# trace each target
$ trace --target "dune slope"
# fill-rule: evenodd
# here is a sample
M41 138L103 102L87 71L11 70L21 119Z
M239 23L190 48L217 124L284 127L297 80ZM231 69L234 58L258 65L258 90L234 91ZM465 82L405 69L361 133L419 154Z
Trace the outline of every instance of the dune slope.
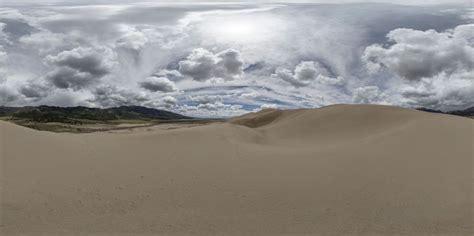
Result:
M388 234L429 235L471 235L473 222L473 137L474 121L466 118L428 113L395 107L360 105L339 105L319 109L286 111L268 110L235 118L227 123L212 124L195 127L165 130L157 128L139 129L129 132L118 132L83 134L63 134L35 131L4 122L0 122L0 180L1 186L0 235L259 235L375 235Z

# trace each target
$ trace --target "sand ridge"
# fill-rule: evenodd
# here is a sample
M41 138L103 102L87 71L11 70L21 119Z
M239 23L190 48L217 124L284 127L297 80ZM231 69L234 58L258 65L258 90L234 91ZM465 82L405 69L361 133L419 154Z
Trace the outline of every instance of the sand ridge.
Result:
M340 105L316 109L279 111L270 109L232 119L228 122L169 129L155 127L120 133L61 134L37 131L0 121L1 205L0 232L4 235L377 235L385 234L430 235L471 235L473 222L473 151L474 121L466 118L428 113L395 107L366 105Z

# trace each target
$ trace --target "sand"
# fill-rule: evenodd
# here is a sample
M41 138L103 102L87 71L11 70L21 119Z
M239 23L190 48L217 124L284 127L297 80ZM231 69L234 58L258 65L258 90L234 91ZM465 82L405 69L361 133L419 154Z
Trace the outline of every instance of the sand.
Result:
M319 109L286 111L268 110L235 118L229 122L169 129L154 127L118 132L104 132L85 134L55 133L33 130L4 122L0 122L1 198L1 209L0 235L391 235L471 235L473 231L473 177L474 121L470 119L386 106L352 105L339 105Z

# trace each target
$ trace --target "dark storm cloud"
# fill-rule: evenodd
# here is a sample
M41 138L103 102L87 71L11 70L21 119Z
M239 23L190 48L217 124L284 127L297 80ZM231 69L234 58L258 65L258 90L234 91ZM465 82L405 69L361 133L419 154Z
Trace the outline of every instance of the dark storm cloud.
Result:
M7 104L16 100L19 98L19 95L11 90L12 89L8 88L0 86L0 104Z
M94 49L90 48L84 48L80 47L69 51L64 51L55 56L50 56L46 57L46 62L53 65L64 67L68 67L76 70L81 72L88 73L94 76L100 77L110 72L111 68L113 67L113 63L108 60L104 55Z
M165 93L177 91L177 88L175 84L167 78L165 77L160 77L152 76L139 83L141 87L152 92L163 92Z
M93 76L90 74L78 71L71 68L66 67L62 67L54 70L46 75L47 80L51 82L55 87L65 89L70 88L74 90L79 90L92 84L97 83L98 78Z
M47 74L46 78L58 88L71 88L75 90L79 90L92 84L97 83L100 78L109 73L114 65L114 62L110 59L114 55L106 49L102 49L84 48L80 47L68 51L64 51L54 56L50 55L45 58L46 63L56 68L51 72Z
M19 92L24 96L27 98L39 99L47 96L50 89L47 87L43 85L33 83L32 81L30 84L20 87Z

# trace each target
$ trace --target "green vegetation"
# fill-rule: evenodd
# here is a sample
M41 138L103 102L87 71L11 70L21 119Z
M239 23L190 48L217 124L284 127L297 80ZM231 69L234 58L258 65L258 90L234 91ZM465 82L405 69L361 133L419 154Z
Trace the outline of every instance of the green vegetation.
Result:
M197 125L219 121L221 120L203 119L196 119L167 111L137 106L126 106L102 109L98 108L76 107L59 107L49 106L27 107L8 107L0 106L0 119L33 129L45 131L58 132L63 132L84 133L102 131L119 130L148 127L161 124L174 123Z
M105 109L81 107L59 107L49 106L27 107L2 107L0 109L0 119L12 122L27 127L39 130L58 132L90 132L139 127L158 124L162 121L167 121L174 120L178 121L185 120L192 120L192 118L166 111L143 107L133 106L125 106Z

